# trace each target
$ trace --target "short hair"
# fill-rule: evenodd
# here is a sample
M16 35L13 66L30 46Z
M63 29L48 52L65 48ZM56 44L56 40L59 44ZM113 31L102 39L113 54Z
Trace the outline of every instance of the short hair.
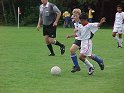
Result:
M79 8L75 8L75 10L74 8L72 12L74 15L75 12L79 14L80 15L81 14L81 10Z
M84 12L82 13L81 14L79 17L80 20L84 20L82 19L87 20L88 19L88 15Z
M119 7L123 9L123 6L121 4L119 5L116 6Z

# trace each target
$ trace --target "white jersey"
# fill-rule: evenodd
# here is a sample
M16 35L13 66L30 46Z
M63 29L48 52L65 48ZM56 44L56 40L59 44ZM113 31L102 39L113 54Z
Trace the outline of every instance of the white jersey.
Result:
M78 30L81 25L79 22L75 22L74 24L74 28L77 29L76 34L76 35L75 39L80 40L82 40L80 38L81 34L80 30Z
M121 28L122 28L122 27L124 24L123 25L124 16L124 12L119 13L118 11L115 16L115 18L114 27Z
M79 27L79 30L81 33L80 39L83 40L87 40L91 38L93 33L94 35L95 33L98 29L98 23L88 23L87 25L83 26L83 25Z

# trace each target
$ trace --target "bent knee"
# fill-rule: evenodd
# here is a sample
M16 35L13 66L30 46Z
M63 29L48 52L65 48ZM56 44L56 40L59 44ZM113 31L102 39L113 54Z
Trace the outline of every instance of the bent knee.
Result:
M85 61L85 56L81 54L80 53L79 58L81 61Z
M113 33L112 36L115 37L116 35L116 33Z
M71 54L73 54L77 51L75 49L71 48L70 49Z

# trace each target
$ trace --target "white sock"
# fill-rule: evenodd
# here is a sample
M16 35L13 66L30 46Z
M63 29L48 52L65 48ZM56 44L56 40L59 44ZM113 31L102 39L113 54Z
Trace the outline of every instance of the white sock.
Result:
M121 45L122 47L122 38L119 38L118 42L120 47Z
M93 66L86 58L84 64L85 62L85 64L88 68L93 67Z
M119 42L119 39L117 35L114 37L113 38L118 41L116 42Z

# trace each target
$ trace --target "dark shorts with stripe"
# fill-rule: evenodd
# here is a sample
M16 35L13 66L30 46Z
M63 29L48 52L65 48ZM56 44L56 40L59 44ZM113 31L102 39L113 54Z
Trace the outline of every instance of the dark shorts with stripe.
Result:
M48 35L49 37L54 38L56 37L56 26L53 26L53 23L49 25L43 25L43 36L44 36Z
M79 40L75 39L74 43L72 43L80 47L81 45L81 40Z

